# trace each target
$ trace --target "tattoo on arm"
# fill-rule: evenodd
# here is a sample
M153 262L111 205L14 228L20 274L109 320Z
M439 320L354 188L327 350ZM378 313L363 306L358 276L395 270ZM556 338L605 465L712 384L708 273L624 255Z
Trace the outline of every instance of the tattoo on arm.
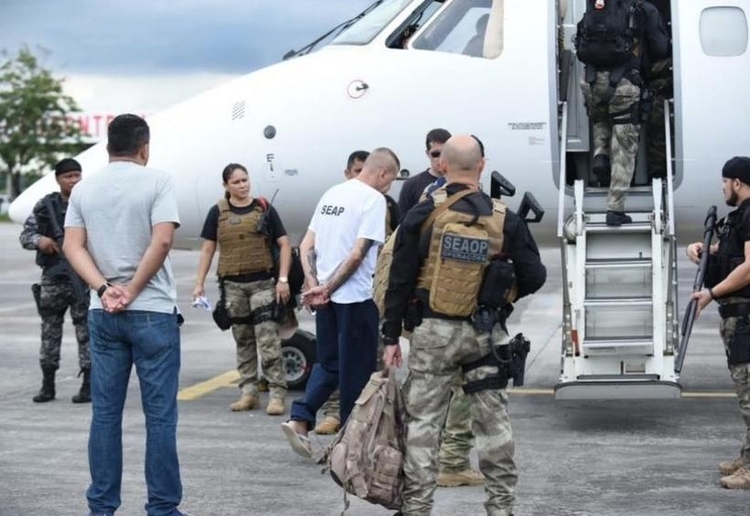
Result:
M314 248L308 250L306 255L310 276L317 282L317 268L316 261L317 255Z
M350 254L336 269L333 273L330 279L325 285L329 295L336 291L340 286L344 284L360 265L375 242L369 239L357 239L353 250Z

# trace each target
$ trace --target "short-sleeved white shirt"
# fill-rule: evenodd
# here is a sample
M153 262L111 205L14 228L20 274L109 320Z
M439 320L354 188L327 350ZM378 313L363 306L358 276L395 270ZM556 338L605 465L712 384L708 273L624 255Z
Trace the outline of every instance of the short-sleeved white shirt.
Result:
M384 242L385 234L384 222L386 211L385 198L380 192L357 179L352 179L328 189L319 201L309 227L315 234L316 263L319 283L324 283L328 281L336 269L351 253L357 239L367 239L375 241L360 266L330 297L333 302L344 304L357 303L372 298L372 277L375 269L378 246Z
M124 161L117 161L111 163L98 173L77 184L71 194L65 222L65 227L80 227L86 230L87 241L86 246L98 269L109 282L126 284L131 281L151 241L153 225L170 221L179 226L179 219L176 194L173 182L167 173ZM161 268L150 280L144 289L129 306L127 310L138 310L171 313L176 309L176 285L168 256ZM90 309L102 309L101 301L92 290Z

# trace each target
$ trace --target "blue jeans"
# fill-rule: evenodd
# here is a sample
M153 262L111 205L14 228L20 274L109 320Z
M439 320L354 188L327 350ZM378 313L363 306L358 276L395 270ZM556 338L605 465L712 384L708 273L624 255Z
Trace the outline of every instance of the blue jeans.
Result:
M317 363L313 366L303 399L293 402L291 413L291 420L306 422L309 430L314 426L317 412L338 386L340 393L340 420L343 425L354 407L357 398L375 370L378 341L378 324L379 318L377 308L372 299L361 302L348 304L330 303L316 311L316 335Z
M148 492L148 501L145 507L149 516L175 516L180 514L177 508L181 501L182 491L176 443L178 377L180 366L180 333L176 314L139 311L127 311L117 314L109 314L102 310L91 310L88 318L91 337L91 361L92 417L88 449L92 482L87 491L88 506L92 513L113 514L121 504L122 454L122 417L132 365L136 367L146 425L145 474Z

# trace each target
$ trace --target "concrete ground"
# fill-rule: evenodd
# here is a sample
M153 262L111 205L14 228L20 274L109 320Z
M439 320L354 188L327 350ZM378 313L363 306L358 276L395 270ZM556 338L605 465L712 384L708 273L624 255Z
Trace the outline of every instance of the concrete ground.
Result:
M716 463L736 456L744 433L717 333L718 317L712 309L699 320L682 376L686 396L679 400L554 402L550 390L556 382L559 366L561 291L559 251L554 247L542 249L549 272L549 282L539 294L518 304L510 331L523 331L532 341L525 388L511 393L510 402L520 476L517 492L516 516L709 516L750 514L750 493L721 489ZM343 507L342 491L319 467L292 454L278 427L283 418L273 418L260 411L233 413L227 408L239 392L228 384L236 361L231 333L216 330L209 314L189 306L198 254L175 250L172 259L178 280L179 303L187 319L183 332L183 361L180 384L184 397L195 399L180 402L179 447L184 487L184 508L194 516L273 515L339 515ZM0 223L0 475L0 516L79 516L88 513L84 494L88 483L87 446L90 406L69 403L78 387L76 349L72 328L66 321L57 401L41 405L30 402L41 382L38 362L39 322L28 287L39 277L31 253L21 249L17 240L19 226ZM143 477L144 431L136 376L132 378L124 422L124 463L121 516L144 514L145 488ZM437 489L434 515L484 515L482 487ZM393 513L352 498L349 515L383 515ZM680 262L680 282L684 300L693 282L694 268L685 260ZM310 317L303 317L303 326L311 328Z

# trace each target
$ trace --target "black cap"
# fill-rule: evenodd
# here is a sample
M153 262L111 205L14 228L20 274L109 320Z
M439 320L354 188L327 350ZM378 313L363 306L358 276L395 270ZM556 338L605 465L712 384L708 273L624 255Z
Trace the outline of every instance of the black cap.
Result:
M724 178L737 179L746 185L750 185L750 157L734 157L727 161L722 170L722 175Z
M60 161L56 164L54 168L56 177L57 176L67 172L74 171L82 171L82 168L79 162L74 159L70 158L65 158Z

